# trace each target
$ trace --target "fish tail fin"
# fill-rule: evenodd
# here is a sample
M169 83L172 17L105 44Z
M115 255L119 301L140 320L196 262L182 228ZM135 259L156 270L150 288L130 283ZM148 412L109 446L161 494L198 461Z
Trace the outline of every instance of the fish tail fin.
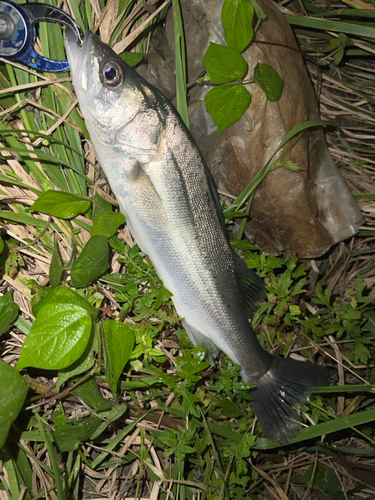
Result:
M329 369L306 362L302 362L274 356L272 362L270 370L256 382L256 388L250 392L253 397L253 407L265 435L271 440L284 444L298 433L301 428L301 420L293 405L306 402L309 398L309 392L315 387L327 384L329 377Z

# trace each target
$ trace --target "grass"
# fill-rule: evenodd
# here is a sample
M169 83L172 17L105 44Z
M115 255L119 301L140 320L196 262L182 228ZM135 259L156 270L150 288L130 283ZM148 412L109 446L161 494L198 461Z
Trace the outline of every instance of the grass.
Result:
M374 209L374 64L369 56L375 51L372 3L363 10L357 0L349 7L337 1L328 6L318 2L282 2L281 8L294 28L319 96L322 119L336 122L341 128L328 133L329 148L361 206L366 220L357 237L334 246L327 256L309 262L264 255L242 240L233 242L251 268L256 268L267 281L268 298L252 319L261 343L267 350L292 357L322 360L337 370L337 385L317 391L311 404L299 408L306 427L285 447L264 438L252 411L248 388L241 380L238 368L222 355L212 367L199 347L192 347L173 308L170 296L118 217L117 204L97 164L96 157L70 85L69 75L42 75L3 61L0 82L1 122L0 126L1 264L0 294L11 291L14 302L0 303L0 325L7 326L0 339L2 361L13 367L19 362L21 347L33 324L45 311L49 317L58 300L47 293L60 293L60 279L77 295L60 294L58 313L68 314L74 306L81 316L83 337L89 338L87 345L66 368L54 369L64 353L59 351L51 367L22 369L23 378L29 385L29 391L7 433L1 420L0 440L9 434L0 451L1 482L0 498L18 499L57 498L238 499L375 498L375 486L372 472L374 465L374 356L375 316L373 312L375 234ZM70 8L83 28L95 27L104 40L118 49L146 53L158 17L154 15L151 27L143 36L149 14L145 5L121 0L117 18L111 3L70 2ZM84 203L85 210L66 218L66 205L61 202L59 215L47 215L28 208L52 189L76 195L72 204ZM93 233L109 259L96 279L76 274ZM40 44L45 56L63 58L61 33L55 25L40 30ZM16 409L15 387L22 391L15 369L11 374L1 372L0 402L3 412L7 402ZM178 58L179 103L184 108L184 60ZM126 335L129 349L122 352L109 341L117 335ZM89 279L85 287L73 287L72 279ZM182 51L181 22L177 18L178 46ZM82 267L93 267L97 255Z

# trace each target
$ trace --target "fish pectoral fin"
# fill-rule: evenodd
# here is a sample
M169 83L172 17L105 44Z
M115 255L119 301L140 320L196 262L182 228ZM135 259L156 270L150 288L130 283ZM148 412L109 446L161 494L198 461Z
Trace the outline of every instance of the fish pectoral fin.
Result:
M233 251L236 270L242 287L243 297L245 305L245 313L249 319L258 307L258 302L264 299L266 295L265 285L263 279L256 274L252 269L248 268L245 261L237 254Z
M190 338L194 345L197 345L199 342L206 350L206 356L209 362L212 364L214 363L213 357L219 350L214 342L210 338L206 336L196 329L192 327L185 321L182 321L183 325Z

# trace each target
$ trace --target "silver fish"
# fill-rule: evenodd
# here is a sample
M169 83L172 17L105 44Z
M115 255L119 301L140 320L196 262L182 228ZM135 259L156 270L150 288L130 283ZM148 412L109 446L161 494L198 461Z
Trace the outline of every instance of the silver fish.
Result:
M85 35L83 45L79 48L73 35L66 30L66 47L75 89L83 116L100 162L136 242L149 257L165 286L172 292L174 304L193 343L200 343L211 353L219 349L242 368L241 375L245 382L252 382L256 387L252 392L254 409L266 436L275 441L285 442L300 429L299 419L293 405L306 399L309 390L323 382L321 371L315 365L277 357L270 354L261 347L248 321L249 313L262 293L262 282L231 249L225 228L219 198L206 164L192 138L175 109L165 96L141 77L96 36L89 31Z

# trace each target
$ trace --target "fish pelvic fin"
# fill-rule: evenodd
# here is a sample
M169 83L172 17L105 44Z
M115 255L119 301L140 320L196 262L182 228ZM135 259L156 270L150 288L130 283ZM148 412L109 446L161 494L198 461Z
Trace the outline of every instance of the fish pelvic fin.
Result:
M302 362L275 356L269 371L256 382L256 388L251 391L253 408L266 437L281 444L286 444L288 440L296 436L301 428L301 419L294 407L309 400L310 391L317 386L327 385L330 374L329 370L323 367L315 365L309 362Z
M206 349L206 357L212 365L214 361L213 355L217 353L218 349L214 342L210 338L206 336L196 329L192 327L184 320L182 322L185 329L188 334L190 339L194 345L201 343L202 347Z

